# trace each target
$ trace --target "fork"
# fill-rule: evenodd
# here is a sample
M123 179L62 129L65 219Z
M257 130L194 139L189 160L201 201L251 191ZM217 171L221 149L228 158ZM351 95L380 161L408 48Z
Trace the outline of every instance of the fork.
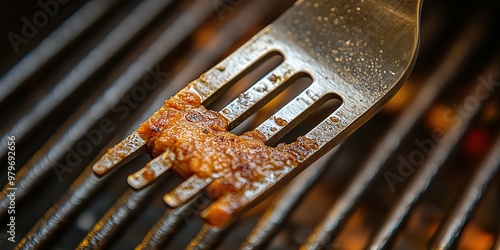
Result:
M238 213L252 206L273 190L283 185L309 165L347 137L376 113L396 92L409 74L415 61L418 46L421 0L346 0L340 1L318 0L305 0L297 2L277 20L265 28L232 54L188 85L184 90L196 93L206 107L257 64L270 55L278 53L284 58L283 62L218 112L228 121L228 132L268 102L287 86L291 78L304 74L312 79L312 83L281 109L254 129L264 136L267 145L272 145L326 101L335 98L342 103L337 109L304 136L316 143L315 149L308 150L297 166L284 169L263 185L253 186L245 194L238 197L241 206ZM107 152L93 166L94 171L99 177L124 164L138 155L147 151L147 140L136 130ZM129 176L127 180L130 186L138 190L151 183L173 166L173 153L168 150L147 163L143 168ZM194 174L163 197L170 207L179 207L200 193L218 177L214 176L203 178ZM200 214L205 217L209 209L225 199L226 194L219 198ZM219 226L229 222L223 220Z

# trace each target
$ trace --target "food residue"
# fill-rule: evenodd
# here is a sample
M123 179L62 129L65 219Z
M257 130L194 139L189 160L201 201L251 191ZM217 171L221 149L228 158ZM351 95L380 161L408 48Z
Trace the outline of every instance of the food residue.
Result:
M219 206L212 207L204 217L209 223L216 226L225 223L235 213L241 210L243 206L240 197L257 185L268 182L271 176L279 177L283 173L296 166L312 151L317 149L317 144L312 140L305 137L299 137L296 142L289 144L280 144L275 147L266 146L264 135L255 130L247 132L239 136L227 131L228 121L221 115L202 106L200 97L195 93L185 89L165 102L162 108L140 125L138 131L147 142L147 148L154 158L168 150L174 154L173 169L184 178L188 178L192 175L197 175L202 178L210 178L215 180L207 187L207 192L215 198L224 196L224 202L218 202Z

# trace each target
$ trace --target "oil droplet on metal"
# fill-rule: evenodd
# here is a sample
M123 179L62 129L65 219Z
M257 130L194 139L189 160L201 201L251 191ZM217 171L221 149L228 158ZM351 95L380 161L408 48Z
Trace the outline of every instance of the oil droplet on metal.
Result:
M284 119L280 117L275 117L274 120L276 124L280 126L283 126L287 125L288 122Z
M152 170L150 169L148 169L142 173L143 178L147 181L151 181L152 180L156 177L156 173Z
M330 120L333 122L337 122L340 120L336 117L330 117Z
M282 80L282 79L281 77L274 74L273 74L267 78L272 82L275 83Z
M220 65L216 66L216 69L222 72L225 71L226 68L224 66Z
M223 108L222 113L226 114L230 114L230 110L226 109L224 109Z

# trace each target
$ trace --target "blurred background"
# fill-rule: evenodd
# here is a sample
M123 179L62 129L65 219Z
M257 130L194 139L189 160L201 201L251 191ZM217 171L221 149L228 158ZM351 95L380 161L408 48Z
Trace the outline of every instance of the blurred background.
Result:
M173 173L143 191L134 192L127 186L126 177L143 166L150 158L143 154L104 179L95 178L89 167L108 148L121 140L162 105L163 101L224 58L285 11L296 1L234 0L143 0L64 0L19 1L3 0L0 4L0 130L2 138L0 184L7 185L7 137L15 135L16 209L16 243L8 242L7 225L9 221L7 188L0 194L0 248L43 249L147 249L151 248L234 249L244 244L245 248L296 249L300 247L322 249L443 249L500 249L500 138L500 68L499 1L424 1L421 24L421 45L414 71L399 92L380 112L337 148L309 168L284 189L247 212L227 229L215 229L204 225L198 214L209 202L202 197L179 209L170 209L162 202L162 196L182 181ZM254 128L307 86L307 79L300 79L232 132L239 133ZM208 108L218 110L280 63L280 58L272 57L238 82ZM292 141L323 119L335 104L325 103L307 124L301 124L281 141Z

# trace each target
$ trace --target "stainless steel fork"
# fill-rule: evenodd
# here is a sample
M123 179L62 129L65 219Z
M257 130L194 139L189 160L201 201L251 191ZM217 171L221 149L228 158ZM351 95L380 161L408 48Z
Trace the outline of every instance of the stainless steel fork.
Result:
M340 1L318 0L304 0L298 2L277 20L263 30L231 55L186 87L200 96L203 104L207 105L250 70L255 63L270 54L279 52L285 60L264 77L221 110L220 114L229 121L228 131L232 129L277 95L287 81L294 76L306 73L313 81L307 88L275 114L255 128L266 137L266 144L273 144L309 115L313 109L329 99L335 98L342 102L341 106L304 136L316 142L318 149L310 152L296 167L285 170L267 185L255 187L252 192L240 197L243 207L249 207L271 190L285 183L314 161L343 140L376 113L395 93L408 75L414 63L418 47L419 22L421 6L421 0L344 0ZM93 167L95 174L102 175L142 153L146 147L146 141L138 132L134 132L107 152ZM167 204L174 207L184 204L204 189L214 178L205 179L194 175L164 196ZM166 152L147 163L145 167L128 177L128 182L133 188L142 188L153 180L144 177L143 173L153 171L156 178L171 168L173 160L171 152Z

